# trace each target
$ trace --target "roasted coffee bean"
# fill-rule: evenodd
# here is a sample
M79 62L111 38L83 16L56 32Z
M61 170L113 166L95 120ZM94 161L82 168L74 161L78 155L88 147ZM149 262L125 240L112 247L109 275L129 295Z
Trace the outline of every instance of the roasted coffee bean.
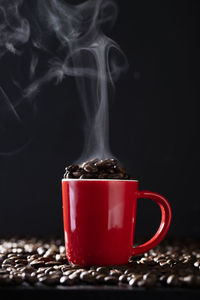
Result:
M123 274L123 272L119 270L115 269L111 269L109 274L112 276L117 277L118 277Z
M68 179L69 178L73 178L73 177L72 173L68 172L67 171L64 175L64 178Z
M79 178L82 174L82 172L80 171L76 171L72 173L73 177L75 178Z
M63 263L67 261L66 255L64 254L56 254L55 259L57 260L55 261L62 262Z
M70 285L74 283L73 280L69 279L69 277L67 276L62 276L60 279L60 284L65 285Z
M177 286L179 282L179 280L177 276L178 275L172 274L174 275L170 275L167 279L166 281L168 285Z
M109 274L109 269L106 267L99 267L95 270L99 273L106 274Z
M126 281L127 283L127 275L123 274L119 276L119 282L125 283Z
M129 281L129 285L132 286L133 286L137 285L139 281L143 280L143 276L139 274L137 274L135 275L130 277L130 280L127 281Z
M60 262L56 261L47 261L49 262L45 262L45 266L50 267L51 266L60 265Z
M86 161L81 165L82 167L86 164L94 164L100 160L97 158L96 158Z
M33 284L37 282L38 280L36 274L37 273L28 274L30 273L22 273L22 276L23 280L31 284Z
M88 173L85 173L81 175L80 178L81 179L90 179L94 176L93 175Z
M126 174L126 169L122 166L114 166L114 170L117 174L118 173Z
M191 285L192 286L196 283L195 276L191 274L183 277L179 277L180 282L184 283L185 284L190 286Z
M60 276L56 275L50 276L43 275L45 276L43 276L39 278L39 282L40 282L47 285L57 285L60 281Z
M85 171L89 173L97 173L98 171L98 169L94 164L88 163L83 166L84 171Z
M98 283L104 283L104 278L107 277L103 274L100 274L95 277L97 278L95 278Z
M102 173L98 175L99 180L100 179L104 179L108 178L108 174L106 173Z
M5 269L0 269L0 276L3 275L9 274L9 271Z
M78 282L80 277L79 273L74 272L72 273L68 276L71 281L72 284L73 282L73 284Z
M0 285L17 285L23 282L31 284L39 282L43 282L50 285L59 284L65 285L86 283L91 284L114 284L121 283L136 287L152 287L162 285L164 288L166 285L173 286L194 287L196 288L200 286L199 263L200 258L199 245L197 242L165 242L139 257L132 257L127 265L119 266L108 266L84 268L77 266L72 266L68 264L65 252L65 248L61 240L52 240L47 242L33 238L31 239L16 239L4 240L0 239ZM97 176L97 174L87 173L91 176ZM109 171L105 171L108 177ZM100 173L104 173L103 169Z
M131 179L131 178L126 172L125 168L121 166L118 166L118 161L115 159L107 159L101 160L96 159L88 161L78 165L73 165L66 168L66 173L64 174L64 178L71 178L90 179L121 179Z
M124 175L123 173L117 173L113 174L109 174L108 177L110 179L121 179L125 176Z
M21 284L23 281L22 275L18 274L17 275L15 274L11 275L10 274L10 278L14 284Z
M148 273L143 275L143 279L145 283L145 286L149 286L147 287L153 286L155 285L157 281L157 277L156 275L151 273Z
M27 256L27 260L30 262L35 260L40 257L39 256L38 254L34 254L34 255Z
M43 255L43 257L48 258L55 254L58 250L58 248L54 245L55 246L51 246Z
M5 275L0 275L0 285L8 285L12 284L12 277L11 279L9 274L3 274Z
M23 249L21 248L13 248L12 251L12 253L23 253Z
M68 269L65 271L63 271L63 275L68 276L74 272L74 270L70 270Z
M108 284L116 284L118 281L119 280L115 277L111 276L107 276L104 278L104 282Z
M85 271L83 272L81 272L80 277L81 280L85 282L90 283L94 281L94 278L93 277L89 272Z
M15 265L15 263L14 259L5 259L2 264L2 266L5 266L3 267L7 266L11 266Z
M199 260L195 262L194 265L196 267L200 267L200 260Z
M27 263L27 260L23 259L16 259L15 262L17 264L27 265L28 261Z
M79 168L79 166L75 164L73 164L69 166L66 168L67 173L68 172L73 172L78 170Z
M44 260L40 260L36 259L37 260L32 260L30 263L31 266L35 268L37 268L41 267L45 265L45 261Z
M19 256L15 254L11 253L10 252L7 256L7 258L17 260L15 259L19 259Z
M32 266L28 265L26 266L21 268L20 271L20 272L24 273L22 272L29 273L30 274L34 272L35 270Z
M23 268L25 264L16 264L14 267L17 269L19 269Z

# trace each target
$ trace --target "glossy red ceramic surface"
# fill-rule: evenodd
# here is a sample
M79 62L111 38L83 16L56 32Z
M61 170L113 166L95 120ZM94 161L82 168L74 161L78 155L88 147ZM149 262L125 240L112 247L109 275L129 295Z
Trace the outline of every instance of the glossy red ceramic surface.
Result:
M155 246L163 239L169 228L171 220L171 210L169 204L165 198L157 194L150 192L138 192L138 181L112 180L83 180L67 179L62 181L63 205L63 213L66 253L67 257L70 263L84 266L97 265L110 265L127 263L130 257L147 251ZM160 226L154 237L149 241L143 245L133 248L134 232L135 227L137 198L147 198L155 200L161 206L162 218Z

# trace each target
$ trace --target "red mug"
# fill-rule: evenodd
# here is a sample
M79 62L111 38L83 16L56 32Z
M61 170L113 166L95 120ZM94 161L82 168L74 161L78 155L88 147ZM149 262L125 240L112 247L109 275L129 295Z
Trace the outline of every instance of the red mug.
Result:
M150 250L161 242L169 229L171 221L171 209L167 200L159 194L148 191L138 191L138 181L134 180L80 179L62 179L63 210L63 215L66 253L69 263L82 266L101 265L115 265L124 264L128 262L131 256L138 255ZM136 208L138 198L145 198L154 200L160 206L162 215L160 226L155 235L147 242L137 247L133 248L134 233L136 220Z

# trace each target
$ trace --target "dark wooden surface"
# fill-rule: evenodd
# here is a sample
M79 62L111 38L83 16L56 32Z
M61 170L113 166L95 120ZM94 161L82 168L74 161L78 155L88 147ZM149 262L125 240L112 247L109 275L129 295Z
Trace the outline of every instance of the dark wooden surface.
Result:
M24 284L23 286L13 287L0 287L0 299L15 299L15 298L28 300L33 299L47 299L51 296L54 300L57 296L57 299L75 299L75 297L86 300L95 299L95 300L102 299L106 300L107 299L134 299L132 300L143 299L153 300L162 299L178 299L183 300L187 299L194 300L200 299L200 289L176 288L155 288L151 289L139 288L135 288L127 286L108 286L104 285L100 286L83 285L79 285L68 287L46 287L40 284L33 287Z

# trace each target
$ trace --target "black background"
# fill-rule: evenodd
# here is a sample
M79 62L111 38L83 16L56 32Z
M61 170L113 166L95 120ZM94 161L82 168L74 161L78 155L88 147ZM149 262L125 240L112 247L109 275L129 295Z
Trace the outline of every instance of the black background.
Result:
M137 1L119 1L119 16L111 36L121 47L129 60L129 71L116 83L116 94L110 110L110 122L111 150L140 182L140 189L155 191L167 197L173 209L173 220L169 235L178 236L199 236L200 224L199 220L200 210L200 201L198 193L199 181L198 111L199 93L199 49L197 45L199 38L199 1L148 1L141 0ZM37 97L37 105L31 105L29 101L20 105L18 109L24 123L24 127L14 124L1 113L0 122L6 124L6 132L1 132L0 141L0 235L63 235L62 222L61 182L65 167L80 157L83 146L83 132L84 116L73 78L66 78L58 87L52 82L44 87ZM10 54L0 60L0 84L12 100L18 97L17 90L9 79L15 77L16 70L22 84L26 85L27 76L25 67L30 55L27 49L22 56L17 58ZM137 234L147 238L155 232L160 219L159 208L149 200L140 200L138 204L137 227ZM28 141L28 145L20 151L7 155L10 150L22 145Z

